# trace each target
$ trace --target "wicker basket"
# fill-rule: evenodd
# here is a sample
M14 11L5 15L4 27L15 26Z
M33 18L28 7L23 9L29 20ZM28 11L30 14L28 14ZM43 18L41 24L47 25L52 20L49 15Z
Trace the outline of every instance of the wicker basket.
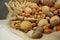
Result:
M29 18L29 17L27 18L27 17L20 16L16 14L21 12L20 11L22 11L22 9L21 9L21 4L23 4L24 2L27 2L27 0L20 0L20 1L19 0L11 0L11 1L9 1L8 3L5 3L6 6L6 5L9 11L8 16L7 16L7 19L10 19L11 20L11 19L16 19L16 17L21 19L26 19L26 20L38 20L38 19L35 19L35 18ZM35 3L38 3L39 0L38 1L37 0L28 0L28 1L35 2ZM17 10L20 10L20 11ZM14 10L16 10L14 11ZM40 20L40 19L39 20Z

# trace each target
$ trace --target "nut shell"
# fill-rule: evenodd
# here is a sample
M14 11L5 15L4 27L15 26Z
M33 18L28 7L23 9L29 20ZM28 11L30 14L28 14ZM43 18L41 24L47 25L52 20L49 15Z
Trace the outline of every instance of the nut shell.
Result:
M48 21L45 19L41 19L38 24L39 27L40 25L40 27L48 24Z
M32 38L36 39L37 38L41 38L43 36L42 33L41 33L38 31L34 31L32 35Z
M60 26L55 26L54 29L56 31L60 31Z
M55 25L60 24L60 18L57 16L53 16L50 20L51 25Z
M31 13L32 12L31 8L27 7L26 7L24 11L27 13Z
M55 2L55 6L56 8L60 8L60 1L56 1L58 2Z
M28 21L23 21L20 26L20 30L21 29L24 31L29 31L32 27L31 23Z
M37 27L33 33L32 36L32 38L41 38L42 37L43 27Z
M33 30L29 30L31 31L27 32L27 36L32 37L32 35L34 31Z
M47 28L48 29L44 29L44 33L46 34L50 34L52 32L51 29Z
M43 13L46 13L44 14L49 13L50 9L48 6L43 6L42 9Z

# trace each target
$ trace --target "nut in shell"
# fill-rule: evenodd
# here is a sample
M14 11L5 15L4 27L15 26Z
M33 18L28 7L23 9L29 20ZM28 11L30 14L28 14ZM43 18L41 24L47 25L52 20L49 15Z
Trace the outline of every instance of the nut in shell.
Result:
M33 30L29 30L31 31L27 32L27 36L32 37L32 35L34 31Z
M56 8L60 8L60 1L56 1L58 2L55 2L55 6Z
M39 6L35 3L33 3L29 5L31 6L29 7L33 8L37 8Z
M53 29L56 31L60 31L60 26L55 26Z
M43 13L46 13L44 14L49 13L50 9L48 6L43 6L42 9Z
M32 35L32 38L41 38L42 37L43 27L37 27L34 31Z
M48 21L45 19L41 19L38 24L38 26L43 26L48 24Z
M57 16L53 16L50 20L51 25L56 25L60 24L60 18Z
M31 8L27 7L26 7L24 11L27 13L31 13L32 12Z
M28 21L23 21L20 26L20 29L24 31L28 31L32 29L32 26L30 22Z
M42 37L43 36L42 33L41 33L38 31L34 31L32 35L32 38L36 39L37 37L37 39Z
M47 28L48 29L44 29L44 33L47 34L49 34L53 31L51 29Z

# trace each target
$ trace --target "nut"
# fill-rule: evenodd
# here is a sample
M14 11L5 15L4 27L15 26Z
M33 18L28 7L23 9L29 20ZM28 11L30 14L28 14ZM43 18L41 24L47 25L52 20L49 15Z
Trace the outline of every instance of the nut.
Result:
M44 33L46 34L50 34L52 32L51 29L47 28L48 29L44 29Z
M20 26L20 29L24 31L28 31L32 29L32 26L30 22L28 21L23 21Z
M50 20L51 25L55 25L60 24L60 18L57 16L53 16Z
M38 26L44 26L48 24L48 21L45 19L41 19L38 24Z
M60 31L60 26L55 26L54 29L56 31Z

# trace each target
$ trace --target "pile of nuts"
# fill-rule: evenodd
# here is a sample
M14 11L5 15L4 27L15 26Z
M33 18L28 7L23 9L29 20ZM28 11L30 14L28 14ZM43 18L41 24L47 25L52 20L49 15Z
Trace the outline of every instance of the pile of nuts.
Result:
M18 1L11 1L8 3L10 8L12 9L13 13L17 14L15 15L16 17L16 19L11 19L10 22L10 26L15 29L25 32L28 36L35 39L40 38L43 36L43 32L45 34L49 34L56 31L60 31L60 3L58 1L54 0L43 0L39 1L41 2L38 6L37 3L30 2L26 1L22 4ZM49 3L48 4L48 2L49 2Z

